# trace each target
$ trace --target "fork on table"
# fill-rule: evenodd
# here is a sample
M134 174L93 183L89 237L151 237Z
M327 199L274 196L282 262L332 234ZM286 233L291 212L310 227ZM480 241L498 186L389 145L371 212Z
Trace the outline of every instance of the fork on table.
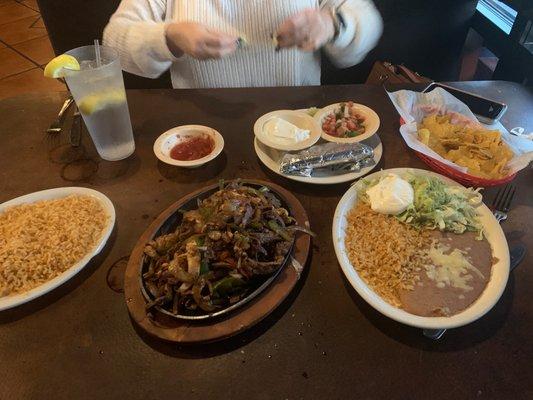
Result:
M511 203L514 197L516 191L516 187L508 183L504 188L500 188L497 193L495 198L492 204L492 212L499 223L507 219Z
M66 116L66 112L69 108L74 102L74 100L71 95L70 97L66 99L61 108L56 118L49 127L46 131L46 133L51 134L59 134L62 130L64 121Z

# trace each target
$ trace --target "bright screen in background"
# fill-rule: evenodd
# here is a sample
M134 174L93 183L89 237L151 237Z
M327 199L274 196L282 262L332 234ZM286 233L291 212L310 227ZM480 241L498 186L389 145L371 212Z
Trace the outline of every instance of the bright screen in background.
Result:
M479 0L477 6L477 10L507 34L510 33L517 15L517 11L512 8L501 1L497 0Z

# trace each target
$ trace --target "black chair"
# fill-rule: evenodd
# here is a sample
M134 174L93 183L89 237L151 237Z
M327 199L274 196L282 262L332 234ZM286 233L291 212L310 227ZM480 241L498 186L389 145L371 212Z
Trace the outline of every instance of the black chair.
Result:
M461 52L471 18L474 13L477 0L374 0L383 16L385 27L383 36L378 45L360 65L343 70L336 69L324 58L322 83L327 84L360 83L364 82L375 60L385 60L397 64L401 63L427 76L437 80L450 80L457 79ZM103 29L120 1L116 0L37 0L55 52L59 54L78 46L89 44L96 38L101 39ZM171 86L168 72L161 77L153 80L125 74L125 83L128 88L163 88Z
M458 79L461 60L460 55L470 25L470 21L475 12L477 0L373 0L380 11L384 21L384 30L382 38L376 48L359 65L340 71L334 68L326 59L323 63L323 84L357 83L365 81L375 61L388 61L394 64L403 64L423 75L439 81L454 80Z
M119 4L121 0L37 0L43 20L48 31L51 43L56 54L61 54L71 49L85 45L92 44L95 38L102 41L102 31ZM124 72L125 87L142 89L147 88L171 88L170 76L168 72L157 79L148 79Z

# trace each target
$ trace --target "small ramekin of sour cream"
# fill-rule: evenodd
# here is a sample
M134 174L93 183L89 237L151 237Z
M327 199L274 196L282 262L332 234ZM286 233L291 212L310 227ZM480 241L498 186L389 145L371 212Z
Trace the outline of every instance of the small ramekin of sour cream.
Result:
M279 150L288 151L298 151L309 147L315 144L321 138L321 131L319 126L313 117L304 112L289 110L278 110L264 115L257 120L254 126L254 134L259 141L268 146Z

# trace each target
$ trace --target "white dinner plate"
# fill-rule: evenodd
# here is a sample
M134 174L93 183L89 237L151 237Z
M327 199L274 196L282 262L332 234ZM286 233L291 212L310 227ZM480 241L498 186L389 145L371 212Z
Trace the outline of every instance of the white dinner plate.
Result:
M383 147L378 135L375 135L366 141L361 143L368 145L373 148L374 154L374 160L375 164L371 166L363 168L358 172L339 172L333 175L330 173L321 175L306 177L282 174L280 171L280 160L286 152L277 150L269 147L260 142L256 137L254 140L254 148L257 155L261 162L269 169L279 175L291 180L313 184L320 184L324 185L350 182L367 174L375 168L381 159L383 151Z
M26 292L10 296L0 297L0 311L5 310L26 303L51 291L59 286L71 278L83 269L93 257L99 253L104 247L114 227L116 216L114 206L108 197L101 193L92 189L80 187L63 187L40 191L25 195L0 204L0 214L8 208L13 206L45 200L49 200L61 198L71 195L79 195L90 196L98 200L109 217L108 223L104 230L100 239L92 251L82 259L58 276Z
M341 143L353 143L363 141L369 138L377 132L380 126L380 119L377 113L372 109L362 104L354 103L354 107L360 115L365 116L365 123L364 121L365 131L363 134L349 138L341 138L330 135L323 131L322 128L323 122L326 117L340 109L340 103L336 103L325 107L319 110L314 117L318 124L322 133L322 139L332 142Z
M493 256L497 261L492 268L492 274L487 286L481 295L473 304L463 311L449 317L423 317L412 314L389 304L373 291L360 277L348 258L345 246L345 233L347 221L346 216L357 202L357 190L359 186L359 181L349 189L340 200L335 212L332 231L335 251L339 262L344 274L354 288L363 299L379 312L399 322L412 326L427 329L445 329L459 327L477 320L490 310L497 303L505 288L509 274L510 262L508 245L504 234L499 224L487 206L483 203L477 208L485 235L492 248ZM386 174L393 173L401 176L407 173L437 177L449 185L462 186L448 178L433 172L419 169L396 168L375 172L364 179L374 179Z

